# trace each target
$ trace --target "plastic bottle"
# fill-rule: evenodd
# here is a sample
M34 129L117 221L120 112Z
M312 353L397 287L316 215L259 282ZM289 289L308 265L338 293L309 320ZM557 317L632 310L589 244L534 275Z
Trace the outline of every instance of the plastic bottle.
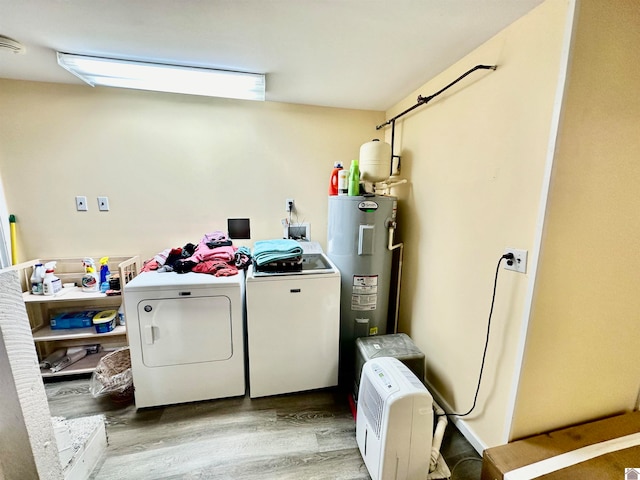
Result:
M43 281L43 294L49 296L54 295L60 291L62 287L60 279L54 275L55 266L56 262L50 262L45 265L45 275Z
M34 266L34 269L32 275L30 279L31 285L31 294L42 295L43 293L43 279L45 272L42 263L39 263Z
M329 192L329 196L338 195L338 183L339 173L343 168L341 162L334 162L334 168L331 174L330 181Z
M122 305L121 305L118 310L118 317L117 315L119 325L126 325L126 321L124 313L124 309Z
M96 272L95 261L91 258L88 257L83 260L83 264L85 267L85 273L82 278L82 290L85 292L95 292L99 291L100 287L99 278Z
M348 196L359 196L360 184L359 185L360 180L359 163L358 159L354 159L351 163L349 175L348 192Z
M338 195L348 195L348 191L349 177L350 171L343 169L338 174Z
M109 282L111 275L109 270L108 263L109 257L102 257L100 260L100 292L105 293L109 288Z

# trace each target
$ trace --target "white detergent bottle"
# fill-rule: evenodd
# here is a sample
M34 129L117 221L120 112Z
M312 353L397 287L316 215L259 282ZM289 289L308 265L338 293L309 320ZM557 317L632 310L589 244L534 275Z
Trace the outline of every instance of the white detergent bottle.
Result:
M54 275L55 262L48 262L45 267L45 274L43 282L43 294L49 296L54 295L60 291L62 287L60 279Z
M34 269L32 275L30 279L31 287L31 294L42 295L43 293L43 278L45 274L44 268L42 263L39 263L34 266Z

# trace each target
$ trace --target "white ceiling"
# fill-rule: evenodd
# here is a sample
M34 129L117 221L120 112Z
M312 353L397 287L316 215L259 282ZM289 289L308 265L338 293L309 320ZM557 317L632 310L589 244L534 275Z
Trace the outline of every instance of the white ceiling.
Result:
M21 42L27 48L24 54L0 53L0 78L80 84L78 79L57 65L55 51L267 73L267 101L375 110L387 109L539 4L544 0L0 0L0 34Z

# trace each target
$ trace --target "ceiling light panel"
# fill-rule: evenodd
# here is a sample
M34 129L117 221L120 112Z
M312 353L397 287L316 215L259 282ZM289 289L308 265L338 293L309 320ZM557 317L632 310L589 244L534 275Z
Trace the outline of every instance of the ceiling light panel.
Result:
M265 101L265 74L239 72L205 68L162 64L86 56L57 52L58 64L90 85L106 86L208 96Z

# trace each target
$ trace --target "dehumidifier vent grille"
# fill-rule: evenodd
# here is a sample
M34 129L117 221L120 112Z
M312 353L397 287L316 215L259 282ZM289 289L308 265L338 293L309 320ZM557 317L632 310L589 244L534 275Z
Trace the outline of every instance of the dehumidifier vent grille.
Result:
M368 376L362 376L361 398L359 400L359 405L362 405L362 412L367 419L375 434L378 439L380 438L380 433L382 422L383 411L384 405L384 401L372 383Z
M403 364L398 365L398 369L402 372L404 376L411 385L419 390L424 390L425 388L422 383L410 369Z

